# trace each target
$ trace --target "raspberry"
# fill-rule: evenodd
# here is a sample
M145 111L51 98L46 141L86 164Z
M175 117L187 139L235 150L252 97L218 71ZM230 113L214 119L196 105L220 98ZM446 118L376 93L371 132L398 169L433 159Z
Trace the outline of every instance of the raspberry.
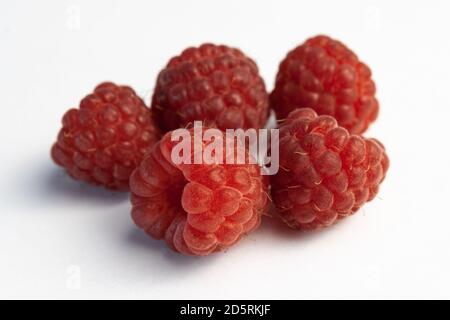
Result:
M259 128L264 126L268 116L269 109L268 97L263 80L259 75L257 66L254 61L244 55L240 50L222 45L204 44L197 48L189 48L170 60L165 69L160 72L152 99L152 109L157 120L166 131L184 127L196 120L204 121L210 126L214 125L221 129L244 128Z
M141 161L144 155L161 135L152 118L150 111L132 89L126 86L118 86L112 83L103 83L96 87L93 93L85 97L80 103L79 109L71 109L66 112L62 120L63 127L59 132L57 139L51 150L51 155L55 163L65 168L69 175L76 179L97 185L102 185L110 189L123 190L128 190L129 178L130 174Z
M183 254L190 255L205 255L228 248L235 243L244 235L258 227L261 215L268 205L267 187L268 183L261 175L259 167L255 164L221 164L217 162L209 164L176 164L171 158L171 152L175 145L171 140L171 132L168 132L155 146L133 173L130 179L132 210L132 218L137 226L145 230L147 234L156 239L164 239L170 248ZM192 137L192 129L188 132Z
M374 139L365 139L358 135L350 135L346 129L337 125L336 121L333 117L325 115L319 116L310 107L292 111L284 122L280 126L280 170L276 175L271 177L273 200L277 210L277 215L283 219L288 226L296 229L311 230L331 225L338 219L354 214L365 202L371 201L376 195L380 184L384 179L387 170L389 166L389 160L381 143Z
M296 108L308 107L313 109L320 115L330 115L336 118L340 126L344 127L351 133L362 133L368 128L369 124L376 120L379 108L378 102L375 96L375 84L371 78L371 72L368 66L359 60L357 56L342 43L325 36L318 36L308 40L290 52L280 65L276 80L275 88L270 97L271 104L280 120L288 116L289 112Z

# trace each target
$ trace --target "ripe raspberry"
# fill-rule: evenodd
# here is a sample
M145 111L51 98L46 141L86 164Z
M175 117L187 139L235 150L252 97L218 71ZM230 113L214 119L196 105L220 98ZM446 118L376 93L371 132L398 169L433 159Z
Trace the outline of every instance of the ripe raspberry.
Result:
M210 126L214 125L221 129L242 128L259 128L264 126L268 116L268 97L263 80L259 75L257 66L254 61L244 55L240 50L221 45L204 44L197 48L189 48L170 60L165 69L161 71L158 77L152 100L152 109L157 120L166 131L184 127L196 120L204 121Z
M59 132L57 140L51 150L51 155L56 164L66 168L69 175L78 180L119 190L128 190L129 176L134 169L141 161L144 155L161 135L152 118L150 111L132 89L126 86L118 86L112 83L102 83L90 94L81 101L79 109L71 109L66 112L62 120L63 127Z
M130 179L132 210L132 217L137 226L145 230L147 234L156 239L165 239L166 243L175 251L188 255L206 255L229 247L235 243L244 235L255 229L260 224L260 217L268 204L267 187L267 180L261 176L259 166L251 164L221 164L217 162L210 164L175 164L171 157L172 150L177 143L171 141L171 132L168 132L155 146L133 173ZM193 137L192 128L188 134ZM203 143L204 148L210 144Z
M376 195L380 184L383 180L389 165L389 161L382 144L374 139L365 139L358 135L350 135L346 129L338 126L336 120L330 116L323 115L319 117L310 107L292 111L286 120L280 127L280 170L276 175L271 177L273 200L277 209L277 213L291 228L309 230L329 226L339 219L355 213L364 203L373 199Z
M340 126L344 127L351 133L362 133L367 129L370 123L376 120L379 108L378 102L375 96L375 84L371 78L371 72L368 66L360 61L356 55L342 43L325 36L318 36L308 40L290 52L280 65L276 80L275 88L270 97L272 107L276 112L278 119L285 119L291 111L296 108L308 107L313 109L320 115L330 115L336 118Z

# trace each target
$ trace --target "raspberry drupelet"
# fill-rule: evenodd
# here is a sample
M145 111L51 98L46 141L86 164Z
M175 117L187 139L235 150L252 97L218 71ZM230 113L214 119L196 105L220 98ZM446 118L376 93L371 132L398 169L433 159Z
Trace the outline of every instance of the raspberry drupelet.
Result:
M384 179L389 166L389 160L381 143L374 139L365 139L358 135L350 135L346 129L337 125L336 121L333 117L324 115L319 116L310 107L292 111L287 118L280 126L280 170L276 175L271 177L271 191L277 214L287 225L295 229L308 230L317 229L331 225L340 219L355 213L358 209L377 195L380 184Z
M109 82L105 82L97 86L92 94L87 95L80 103L79 108L68 110L63 117L62 126L56 141L51 150L51 155L55 163L65 168L68 174L75 179L115 190L129 190L129 175L141 161L144 155L160 137L160 131L155 124L150 111L132 89L126 86L119 86Z
M215 126L223 130L239 128L260 128L264 126L268 118L269 106L268 97L263 79L260 77L257 66L253 60L243 54L240 50L222 45L204 44L198 47L192 47L185 50L178 56L172 58L167 65L159 74L152 99L152 108L155 117L164 130L167 131L185 127L197 120L205 122L209 126Z
M168 246L175 251L187 255L205 255L228 248L238 241L241 237L258 227L262 213L266 210L269 199L267 194L268 182L261 174L259 165L253 164L233 164L214 162L207 164L176 164L172 159L171 154L176 142L171 141L171 132L169 132L153 148L132 175L130 181L132 209L132 218L138 227L142 229L154 239L164 239ZM204 149L209 144L202 142ZM191 129L188 134L193 135Z
M371 77L371 71L368 66L359 60L355 53L340 42L325 36L317 36L309 39L303 44L292 50L280 64L274 89L270 96L271 106L275 111L278 119L283 120L294 108L312 108L320 115L330 115L336 118L340 126L344 127L351 133L363 133L378 116L379 105L375 96L376 90L375 84Z

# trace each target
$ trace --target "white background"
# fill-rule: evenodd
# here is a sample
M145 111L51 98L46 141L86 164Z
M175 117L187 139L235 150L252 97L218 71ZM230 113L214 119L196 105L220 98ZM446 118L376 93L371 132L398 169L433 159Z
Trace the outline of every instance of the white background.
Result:
M275 298L450 298L450 254L449 163L450 76L449 1L439 1L334 1L129 1L2 1L0 5L0 134L0 298L193 298ZM378 138L386 145L392 164L378 197L354 216L323 232L302 234L266 219L260 229L226 252L203 258L185 257L172 252L161 242L152 240L134 226L129 216L128 195L113 193L73 181L50 161L49 150L59 129L61 116L104 79L131 85L148 101L158 72L170 58L186 47L209 41L238 47L257 61L268 88L272 89L278 64L288 51L309 37L322 32L341 40L351 48L372 68L381 106L380 117L366 135Z

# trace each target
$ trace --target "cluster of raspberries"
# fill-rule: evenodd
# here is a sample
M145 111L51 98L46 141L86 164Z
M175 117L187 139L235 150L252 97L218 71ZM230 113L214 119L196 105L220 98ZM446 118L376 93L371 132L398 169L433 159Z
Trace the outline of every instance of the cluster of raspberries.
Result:
M226 249L259 226L262 215L267 215L272 203L271 215L278 217L294 230L315 230L328 226L353 213L375 197L389 167L389 161L382 142L360 136L377 117L379 108L370 69L345 45L326 36L315 36L291 51L280 64L274 90L268 94L255 62L239 50L222 45L205 44L195 48L189 48L170 60L158 76L149 109L132 88L103 82L81 101L79 107L68 110L62 118L62 127L50 152L54 162L63 167L72 178L111 189L131 192L131 215L135 223L154 239L162 239L175 251L188 255L205 255ZM263 176L255 161L242 164L214 163L202 164L175 163L170 156L176 144L171 138L172 131L184 127L193 137L194 129L189 129L193 121L202 121L207 128L228 129L261 129L266 125L270 110L274 110L279 124L279 170L274 176ZM237 145L248 159L252 157L245 145Z

